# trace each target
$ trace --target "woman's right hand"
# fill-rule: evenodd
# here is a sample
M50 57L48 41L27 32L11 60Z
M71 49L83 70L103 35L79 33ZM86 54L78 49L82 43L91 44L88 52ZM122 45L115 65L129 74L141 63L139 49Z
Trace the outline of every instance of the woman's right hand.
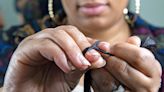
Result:
M60 26L56 28L46 29L40 32L28 37L20 43L20 44L14 53L11 59L7 72L5 79L4 88L4 92L59 92L68 92L72 90L77 84L80 78L89 66L91 66L95 68L99 68L105 66L105 62L101 56L97 51L93 50L88 51L88 58L85 58L82 53L83 50L91 45L88 41L86 37L76 28L72 26Z
M160 89L162 71L161 67L159 63L155 58L153 54L148 50L144 48L140 47L141 43L141 41L139 37L133 36L129 38L128 38L127 42L122 43L118 43L112 46L111 47L109 50L101 48L102 49L105 51L109 52L115 56L105 56L104 54L104 59L105 59L107 63L105 67L100 69L97 69L93 71L91 71L92 81L92 86L95 92L113 92L119 85L119 84L123 85L124 88L125 86L125 92L156 92ZM113 87L113 90L110 89Z

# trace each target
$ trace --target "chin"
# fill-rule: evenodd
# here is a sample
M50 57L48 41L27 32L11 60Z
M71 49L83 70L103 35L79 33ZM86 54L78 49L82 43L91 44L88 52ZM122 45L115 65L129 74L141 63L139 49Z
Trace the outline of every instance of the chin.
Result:
M111 21L105 18L98 18L94 17L96 18L85 19L80 21L80 24L84 26L84 28L88 28L92 30L102 30L107 28L111 26L110 25L111 23L109 22Z

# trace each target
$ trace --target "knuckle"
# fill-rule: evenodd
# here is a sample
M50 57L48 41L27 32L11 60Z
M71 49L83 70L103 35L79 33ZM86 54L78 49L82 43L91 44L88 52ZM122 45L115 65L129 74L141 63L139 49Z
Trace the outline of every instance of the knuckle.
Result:
M44 46L50 44L50 40L48 39L40 39L40 44L38 45Z
M68 34L75 35L80 35L78 36L82 37L82 33L78 30L79 29L74 26L72 26L68 25L67 27L66 25L66 31Z
M43 51L49 48L49 49L54 47L51 46L53 45L49 39L40 39L35 42L37 44L33 44L36 46L32 46L35 48L39 50L43 50Z
M67 28L66 29L69 31L74 31L78 30L75 26L69 25L65 27Z
M55 29L53 28L47 28L45 29L44 29L40 32L45 32L52 31Z
M52 37L52 35L51 31L43 31L39 32L31 36L33 37L30 38L35 39L43 39Z
M148 50L143 48L139 49L138 51L135 52L135 57L136 57L135 61L132 62L134 65L140 65L144 63L148 63L149 60L149 64L151 63L153 65L154 62L155 61L154 55ZM150 62L151 61L151 62Z
M120 63L113 61L111 61L109 65L110 69L114 70L116 70L112 72L116 72L120 75L125 74L123 73L127 73L128 69L128 66L126 62L122 62Z
M128 67L127 63L121 63L118 68L118 72L121 74L127 73L128 71Z
M60 29L58 29L54 28L56 29L52 28L47 28L49 29L44 29L43 31L39 32L44 35L45 33L46 37L53 37L55 33L56 34L61 31L55 31Z
M113 52L117 51L122 48L122 46L126 43L118 43L114 45L111 50L113 51L111 52Z
M34 39L34 35L31 35L22 40L24 42L25 41L29 41ZM21 41L21 43L22 43L22 42Z
M53 36L56 35L60 35L58 34L66 33L64 32L68 29L64 26L59 26L55 28L50 28L43 30L46 31Z
M67 26L60 26L55 29L62 30L63 30L70 33L71 32L77 32L78 30L79 29L74 26L70 25L65 25Z
M132 63L135 65L140 65L142 61L143 64L144 62L149 60L150 57L146 54L145 55L144 51L138 50L140 51L137 51L135 56L136 58L136 60Z

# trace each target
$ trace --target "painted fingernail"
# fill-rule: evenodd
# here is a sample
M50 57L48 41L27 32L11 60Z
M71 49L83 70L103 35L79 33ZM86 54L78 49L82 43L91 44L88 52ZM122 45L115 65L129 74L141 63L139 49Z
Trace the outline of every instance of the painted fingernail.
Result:
M91 65L88 60L86 60L82 54L79 54L78 58L79 56L79 59L84 66L91 66Z

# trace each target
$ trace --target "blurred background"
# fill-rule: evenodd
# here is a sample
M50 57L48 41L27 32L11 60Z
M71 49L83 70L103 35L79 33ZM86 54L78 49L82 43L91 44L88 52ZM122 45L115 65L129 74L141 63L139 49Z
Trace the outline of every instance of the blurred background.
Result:
M160 27L164 27L164 9L163 11L164 7L164 0L141 0L141 14L140 12L141 17L147 21L152 24ZM5 30L9 29L10 27L23 24L24 21L23 20L20 14L20 12L18 9L16 12L16 8L15 4L16 5L15 1L18 1L16 0L0 0L0 31L3 28ZM135 0L129 0L130 2L130 6L129 4L130 11L135 11ZM36 7L34 7L35 9L31 9L32 12L34 10L38 8L37 4L35 3L35 0L28 0L28 1L33 4L31 5L36 5ZM37 14L36 12L34 12L36 16L34 17L42 17L38 15L40 14L41 16L41 14L38 10ZM28 17L31 17L29 13L28 12L30 11L24 11L26 12L22 12L28 15ZM43 2L47 0L39 0L42 2L40 3L44 3L46 2ZM20 3L25 3L23 2L27 0L18 0L19 1L23 1ZM45 10L45 15L47 12L47 10ZM40 7L39 9L41 10ZM57 6L56 4L55 6ZM44 7L46 7L45 5ZM45 9L41 9L43 10ZM1 88L0 91L1 92ZM18 4L19 6L19 3ZM21 8L21 5L20 6ZM37 2L37 0L36 1Z
M164 5L164 0L142 0L141 3L141 16L149 22L155 25L162 27L164 27L164 7L163 3ZM18 25L21 24L21 18L18 17L18 13L16 13L14 3L15 0L0 0L0 16L2 16L3 17L4 29L7 29L14 25ZM130 2L130 10L134 11L134 0L130 0L131 4Z

